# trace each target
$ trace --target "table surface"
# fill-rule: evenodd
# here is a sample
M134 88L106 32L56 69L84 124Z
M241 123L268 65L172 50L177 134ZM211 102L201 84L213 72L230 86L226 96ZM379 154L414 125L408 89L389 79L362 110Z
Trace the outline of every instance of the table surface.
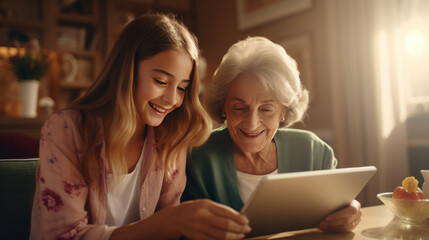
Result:
M360 224L350 233L325 233L316 228L297 231L288 232L250 239L271 239L282 240L280 239L289 240L299 239L301 240L305 239L318 240L328 239L333 240L369 240L380 239L393 240L400 239L402 240L407 239L429 240L429 219L420 224L406 224L397 219L393 214L386 206L382 205L374 206L362 208L362 215Z

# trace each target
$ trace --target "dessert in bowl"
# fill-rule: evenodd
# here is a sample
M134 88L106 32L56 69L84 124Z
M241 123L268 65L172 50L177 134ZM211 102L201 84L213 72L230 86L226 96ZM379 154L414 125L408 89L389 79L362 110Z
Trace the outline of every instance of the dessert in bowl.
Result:
M381 193L376 196L394 213L394 215L403 221L410 223L419 223L429 218L429 199L398 199L392 198L393 192L388 192L386 193Z
M419 223L429 218L429 199L426 199L422 191L418 187L418 181L413 177L406 177L402 182L402 186L399 186L394 189L394 192L381 193L376 196L394 213L395 217L396 216L403 221L410 223Z

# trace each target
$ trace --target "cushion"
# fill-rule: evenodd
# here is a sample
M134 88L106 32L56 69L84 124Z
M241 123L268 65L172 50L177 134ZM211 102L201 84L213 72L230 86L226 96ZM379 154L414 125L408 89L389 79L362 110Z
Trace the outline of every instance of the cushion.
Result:
M16 133L5 133L0 135L0 159L18 159L33 158L37 158L39 154L39 141L25 135L20 134Z

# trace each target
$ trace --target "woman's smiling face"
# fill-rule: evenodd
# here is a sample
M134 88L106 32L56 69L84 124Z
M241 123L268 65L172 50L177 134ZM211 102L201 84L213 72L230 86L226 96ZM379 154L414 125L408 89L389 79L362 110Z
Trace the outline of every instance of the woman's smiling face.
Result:
M170 49L143 60L138 63L138 71L134 97L135 103L139 117L146 124L150 126L159 126L162 122L166 115L182 105L185 96L185 92L191 81L190 79L193 63L188 53L180 49Z
M226 115L228 129L234 143L241 151L251 153L259 152L269 145L278 129L282 113L282 105L273 92L266 89L262 83L255 77L243 74L239 76L231 85L226 96L224 107Z

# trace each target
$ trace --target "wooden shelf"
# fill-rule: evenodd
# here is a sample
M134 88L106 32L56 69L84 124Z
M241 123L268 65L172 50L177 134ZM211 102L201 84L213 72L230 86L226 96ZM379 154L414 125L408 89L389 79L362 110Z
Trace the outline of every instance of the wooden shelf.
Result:
M76 81L78 82L60 82L60 88L64 89L77 90L83 90L89 87L92 84L89 82L82 82Z
M36 118L16 117L0 117L0 126L2 127L6 126L12 128L16 127L14 126L18 126L21 128L32 128L35 126L40 126L46 120L43 118Z
M97 53L93 51L77 50L60 50L57 52L64 53L69 53L73 55L78 58L93 59L95 59L96 58L98 54Z
M35 21L18 19L14 19L0 18L0 25L7 26L11 28L30 29L38 30L42 30L43 28L43 23L40 21Z
M0 2L0 6L9 10L14 10L18 13L7 17L0 17L0 45L5 46L12 45L7 36L8 32L13 30L21 32L31 38L38 38L41 48L57 53L49 74L45 79L47 84L43 85L43 96L49 96L55 100L55 111L67 105L88 88L98 75L101 69L105 57L121 32L127 21L144 13L164 11L173 12L183 17L189 27L196 26L195 15L195 0L181 0L167 1L155 0L147 1L125 0L80 0L81 6L62 4L67 1L51 0L12 0ZM68 70L65 53L73 55L78 63L78 72L75 76L75 82L66 82ZM22 15L26 18L18 18ZM36 20L26 19L31 18Z
M429 140L427 139L409 139L408 142L408 147L424 147L428 148L429 146Z
M172 13L178 16L193 33L196 33L196 23L195 0L181 0L167 1L155 0L147 1L125 0L110 0L105 2L106 9L105 18L106 25L105 29L106 39L106 53L110 51L123 28L125 27L127 21L146 13L157 12Z
M56 22L57 28L58 30L64 27L83 29L85 34L84 44L83 46L79 44L80 47L76 49L61 49L57 45L57 51L61 53L68 53L74 56L78 62L92 67L87 67L82 71L86 72L78 74L75 81L69 82L62 80L59 81L58 85L60 93L59 99L61 99L59 104L60 108L67 105L89 87L97 75L99 70L100 60L102 55L101 51L104 49L97 46L97 41L94 42L94 38L99 38L102 34L103 29L101 26L100 12L101 8L100 9L101 0L86 0L88 5L85 11L81 13L64 13L60 7L56 8L57 13ZM82 74L86 77L82 78ZM79 72L81 69L79 65Z
M36 140L40 139L40 134L41 128L45 120L44 118L34 118L14 117L0 117L0 134L15 133L22 134L31 137Z
M97 19L93 16L80 15L70 14L66 14L60 13L58 16L58 20L60 23L67 24L67 23L75 25L77 24L84 25L97 26Z
M0 1L0 7L13 12L7 17L0 16L0 46L11 46L13 42L8 39L8 32L15 31L29 38L38 38L41 48L57 53L46 79L47 84L43 85L42 94L53 98L55 102L56 111L67 105L89 87L91 83L97 76L101 65L101 60L104 55L105 50L104 43L100 40L103 38L105 29L102 24L103 10L104 1L100 0L81 0L82 8L69 5L63 5L63 1L53 0L20 0L15 2L12 0L6 4ZM63 54L72 54L78 65L75 82L65 82L68 66ZM22 16L28 16L36 20L33 20L19 17ZM26 7L31 5L31 9Z

